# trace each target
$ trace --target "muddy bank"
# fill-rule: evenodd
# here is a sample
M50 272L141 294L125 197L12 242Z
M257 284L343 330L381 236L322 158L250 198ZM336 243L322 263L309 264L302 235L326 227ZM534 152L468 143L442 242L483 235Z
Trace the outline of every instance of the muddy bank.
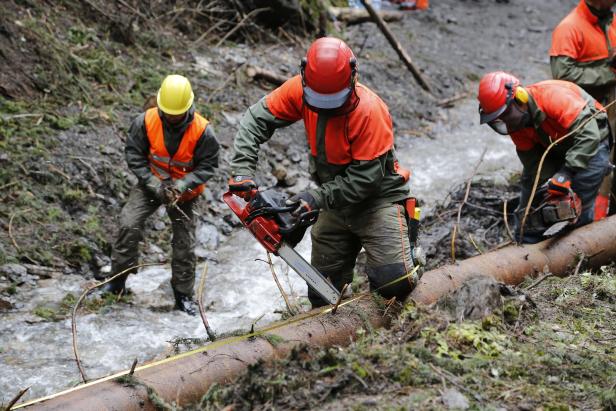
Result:
M467 183L461 184L454 188L443 202L436 204L431 213L422 221L421 237L427 261L426 269L435 268L453 261L452 250L456 260L462 260L494 249L511 241L505 222L503 205L506 200L509 204L515 201L519 194L519 185L515 184L503 185L495 185L489 180L475 178L471 183L468 199L464 202L467 187ZM513 206L509 205L507 212L507 221L513 231ZM452 241L453 229L457 224L456 238L452 248ZM462 207L459 222L457 217L460 207Z

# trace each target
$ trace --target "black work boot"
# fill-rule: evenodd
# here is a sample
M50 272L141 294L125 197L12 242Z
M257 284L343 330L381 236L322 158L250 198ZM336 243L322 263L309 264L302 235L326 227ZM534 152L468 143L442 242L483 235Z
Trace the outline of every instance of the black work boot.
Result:
M195 316L197 311L197 303L193 300L192 296L187 295L179 292L173 289L175 300L175 308L192 316Z
M127 292L125 285L127 275L122 275L105 284L101 289L101 293L108 293L116 295L120 295L121 294L125 295Z

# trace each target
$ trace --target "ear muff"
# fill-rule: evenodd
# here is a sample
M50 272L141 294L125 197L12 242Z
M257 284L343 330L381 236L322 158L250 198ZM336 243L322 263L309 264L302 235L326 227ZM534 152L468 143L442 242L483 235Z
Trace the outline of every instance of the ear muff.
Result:
M527 91L527 90L520 86L518 86L515 91L515 100L520 103L524 104L528 103L529 99L529 95Z

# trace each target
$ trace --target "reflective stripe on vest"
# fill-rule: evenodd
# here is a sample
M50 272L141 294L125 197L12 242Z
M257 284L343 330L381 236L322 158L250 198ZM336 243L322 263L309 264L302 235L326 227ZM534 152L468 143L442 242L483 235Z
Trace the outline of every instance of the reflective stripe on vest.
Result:
M171 178L174 180L182 178L193 170L194 166L193 158L196 145L210 122L196 112L194 118L184 133L177 151L173 157L170 156L164 143L163 125L157 108L152 108L146 111L145 120L146 133L150 144L149 162L152 173L161 179L166 179ZM181 197L180 201L186 201L196 197L204 191L204 185L202 184L186 193Z

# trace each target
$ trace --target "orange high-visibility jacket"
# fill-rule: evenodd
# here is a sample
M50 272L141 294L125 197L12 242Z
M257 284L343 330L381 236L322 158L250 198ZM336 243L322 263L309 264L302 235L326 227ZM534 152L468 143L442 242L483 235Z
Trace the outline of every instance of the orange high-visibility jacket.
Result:
M196 145L209 123L209 121L197 113L194 114L194 119L185 131L177 151L171 158L164 143L163 125L157 108L152 108L146 111L145 118L145 124L146 132L150 145L150 152L148 156L152 173L162 180L170 178L174 180L183 178L194 169L193 157ZM180 201L187 201L197 197L204 191L204 183L181 195Z
M547 80L525 87L536 104L536 109L534 114L531 109L531 114L535 120L540 115L545 118L538 127L528 127L510 134L518 152L532 150L535 145L546 147L552 142L560 139L567 134L572 124L578 117L588 102L584 94L593 101L596 108L600 110L604 107L587 94L578 86L570 82L558 80ZM543 139L539 132L544 134ZM539 115L536 110L541 111Z
M373 160L393 148L394 140L392 120L386 105L375 93L361 84L357 84L355 88L360 101L357 107L346 115L333 117L328 121L325 131L325 155L328 163L338 165L345 165L354 160ZM317 123L319 114L309 109L303 102L303 88L299 74L285 83L266 97L267 107L275 117L290 121L295 121L303 119L312 156L317 157L320 151L317 142Z
M581 0L578 5L554 30L552 38L552 45L549 53L551 57L564 56L569 57L579 62L591 62L608 58L609 47L616 47L616 17L612 22L608 29L607 36L598 23L598 17L593 14L588 7L585 0Z

